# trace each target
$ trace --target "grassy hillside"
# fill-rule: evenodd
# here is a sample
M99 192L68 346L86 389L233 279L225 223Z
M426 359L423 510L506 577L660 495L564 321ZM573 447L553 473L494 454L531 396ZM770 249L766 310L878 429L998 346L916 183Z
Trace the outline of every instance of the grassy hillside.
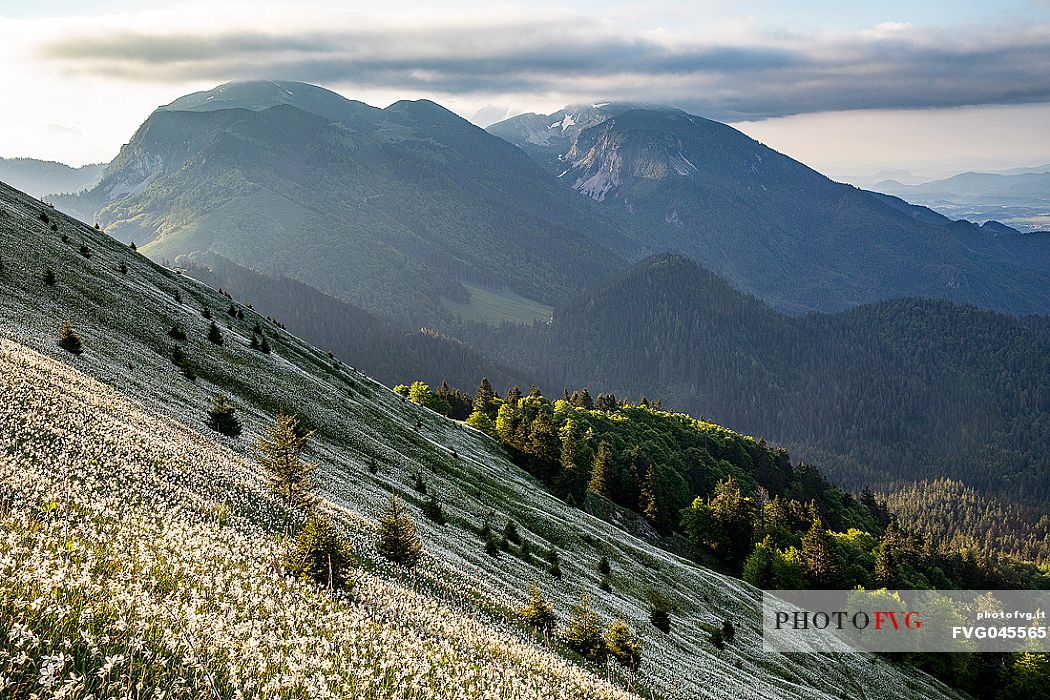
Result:
M412 404L242 307L244 318L223 316L230 301L208 287L159 267L105 236L6 188L0 190L0 286L0 516L4 521L0 556L0 668L12 697L87 697L137 685L181 697L257 695L295 697L625 697L631 687L641 697L779 698L947 698L954 694L927 677L873 657L784 656L762 651L757 627L759 596L753 588L680 559L550 496L534 479L508 461L494 440ZM319 462L321 506L350 538L360 563L356 586L345 597L284 577L277 562L283 523L301 521L272 498L252 458L254 440L280 406L299 413L315 432L309 457ZM604 624L620 617L632 624L645 646L642 665L632 679L621 670L589 669L561 647L535 642L513 616L535 580L554 601L562 625L570 605L587 592ZM404 494L426 549L421 565L410 573L379 558L373 546L377 514L392 488ZM499 529L511 518L538 552L553 546L561 552L561 579L514 555L489 556L475 529L487 517ZM206 427L206 412L218 390L230 395L245 429L240 439L225 438ZM651 626L644 594L655 587L677 604L669 636ZM418 473L444 504L450 522L442 527L418 516L421 496L410 488ZM198 373L191 382L170 361L173 323L185 331L184 350ZM710 644L704 627L732 618L738 633L723 651ZM83 354L75 356L56 346L61 321L69 319L83 339ZM604 553L614 573L611 591L602 590L595 562ZM247 347L256 322L273 347L269 356ZM208 343L204 307L220 322L223 345Z
M475 321L492 325L498 325L504 321L520 324L530 324L536 321L545 321L551 318L553 307L510 293L493 291L470 285L464 285L469 295L467 302L448 299L442 299L443 306L454 316L465 321Z

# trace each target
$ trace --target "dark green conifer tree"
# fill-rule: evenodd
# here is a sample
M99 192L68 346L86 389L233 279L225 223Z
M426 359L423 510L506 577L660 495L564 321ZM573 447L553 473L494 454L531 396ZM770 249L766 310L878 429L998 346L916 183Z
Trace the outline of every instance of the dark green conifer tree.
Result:
M592 464L588 486L591 491L605 498L611 498L613 494L614 480L614 466L612 462L612 453L607 443L603 440L598 446Z
M235 417L235 409L223 394L217 394L214 399L213 407L209 412L209 420L208 424L210 428L229 437L238 437L242 430L239 420Z
M223 337L221 332L217 325L212 321L209 328L207 336L208 341L219 346L223 344Z
M68 321L65 321L60 328L58 336L58 346L67 351L73 354L78 355L83 352L83 346L81 338L77 332L72 327Z
M831 549L830 539L820 517L815 515L809 530L802 539L802 556L805 567L806 576L816 588L834 588L838 583L838 567Z
M382 516L377 534L376 548L382 556L393 562L411 568L417 564L422 555L422 545L417 534L413 520L394 493L393 492Z

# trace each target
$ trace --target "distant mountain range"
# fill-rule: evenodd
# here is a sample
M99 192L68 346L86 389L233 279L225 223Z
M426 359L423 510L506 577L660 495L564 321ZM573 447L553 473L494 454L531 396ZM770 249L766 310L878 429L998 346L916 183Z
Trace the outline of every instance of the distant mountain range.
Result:
M963 217L980 222L996 219L1026 233L1050 231L1050 165L1036 168L1018 168L997 173L965 172L948 178L924 182L902 182L892 179L882 181L874 185L874 189L927 205L949 216Z
M935 297L1013 312L1046 312L1050 303L1043 291L1050 271L1050 245L1024 238L1008 227L982 228L968 222L953 221L926 208L836 182L722 124L668 108L633 108L616 104L560 111L546 118L525 114L491 126L489 131L513 142L532 156L566 187L599 202L605 211L624 224L637 254L674 250L695 259L742 291L754 294L783 311L835 310L901 295Z
M399 102L380 110L301 83L262 82L223 86L207 93L190 95L154 112L126 145L95 188L79 196L57 199L56 205L83 218L97 218L110 234L123 241L134 241L158 261L196 252L214 252L245 266L289 276L388 317L415 323L429 323L448 314L445 302L469 302L467 284L504 290L545 303L591 284L624 263L597 240L613 238L591 204L565 191L519 150L429 101Z
M1050 172L1029 172L1014 174L1004 174L967 172L948 178L909 186L891 179L881 182L875 187L880 191L904 197L931 199L943 199L956 202L969 201L987 202L993 200L1021 202L1027 203L1035 200L1050 206Z
M76 193L92 187L100 180L106 164L91 164L76 168L53 161L45 161L29 158L0 158L0 180L35 197L66 193Z
M689 256L742 290L786 312L831 311L899 296L935 297L1016 313L1050 312L1050 242L1020 236L1011 227L960 222L897 199L839 184L724 125L660 105L601 103L567 108L552 115L521 115L481 130L431 101L399 102L381 110L301 82L232 83L181 98L150 115L90 192L56 199L58 207L86 219L97 218L117 239L137 242L148 256L169 262L189 253L216 253L249 268L281 274L399 322L423 326L450 321L479 302L478 289L498 316L502 298L549 307L648 255L669 250Z

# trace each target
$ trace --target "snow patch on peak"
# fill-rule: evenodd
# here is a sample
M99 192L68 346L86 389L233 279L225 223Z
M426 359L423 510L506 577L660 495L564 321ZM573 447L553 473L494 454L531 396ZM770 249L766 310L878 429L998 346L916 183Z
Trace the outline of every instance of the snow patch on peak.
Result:
M677 154L670 157L669 162L670 164L680 176L690 176L695 173L700 171L680 150Z
M620 185L618 173L607 170L603 168L590 177L586 178L581 177L575 182L573 188L581 193L586 195L597 201L604 201L608 192Z

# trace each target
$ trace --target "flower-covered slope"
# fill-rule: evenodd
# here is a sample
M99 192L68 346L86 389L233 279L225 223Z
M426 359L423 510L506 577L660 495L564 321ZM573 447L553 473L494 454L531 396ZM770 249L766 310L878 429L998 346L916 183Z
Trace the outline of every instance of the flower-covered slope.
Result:
M217 292L152 263L107 236L0 185L0 688L0 695L20 697L291 697L615 697L808 698L948 698L953 693L930 678L871 656L786 656L763 652L757 622L760 594L743 583L691 564L554 498L505 459L490 439L412 404ZM361 564L353 590L339 595L283 577L278 561L280 532L301 518L273 498L252 459L254 439L281 407L300 415L315 433L310 458L320 463L322 505L350 538ZM514 617L534 580L555 603L561 624L580 594L589 594L603 623L622 617L643 642L643 663L633 678L617 667L590 668L522 630ZM373 550L375 522L392 488L408 501L424 543L424 560L412 573L390 565ZM487 555L475 529L491 512L494 529L512 519L537 554L554 545L560 552L562 577L554 580L535 559ZM205 425L210 401L219 391L231 397L245 430L238 439L223 438ZM420 495L411 489L418 473L443 503L450 522L442 527L419 516ZM669 635L650 625L646 593L655 588L677 604ZM171 361L173 325L186 333L180 344L198 377L191 382ZM83 354L72 355L56 345L61 322L69 321L83 339ZM710 644L705 627L732 619L737 635L722 651ZM256 322L273 348L269 356L248 347ZM596 564L603 553L612 564L611 591L603 591ZM220 327L223 344L209 343L205 308Z

